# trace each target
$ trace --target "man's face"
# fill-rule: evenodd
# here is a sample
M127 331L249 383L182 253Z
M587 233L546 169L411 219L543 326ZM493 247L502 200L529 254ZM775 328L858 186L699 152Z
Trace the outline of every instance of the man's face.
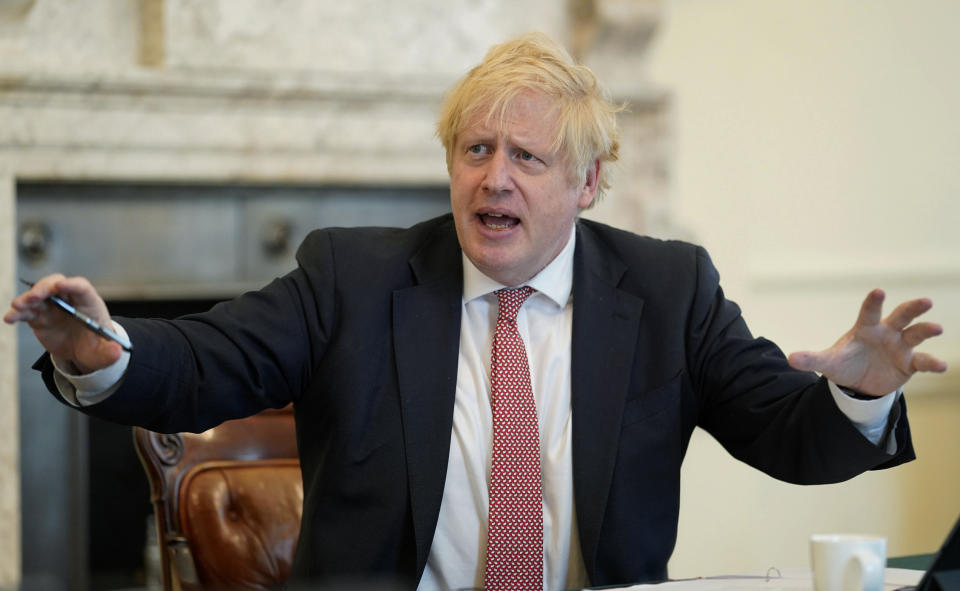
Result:
M494 120L487 124L482 117L466 126L458 135L451 163L451 204L460 245L473 264L486 275L505 285L517 285L533 277L556 257L566 244L578 212L590 204L596 191L599 163L595 163L572 185L567 162L562 154L550 151L558 118L550 97L536 93L523 93L511 101L501 130Z

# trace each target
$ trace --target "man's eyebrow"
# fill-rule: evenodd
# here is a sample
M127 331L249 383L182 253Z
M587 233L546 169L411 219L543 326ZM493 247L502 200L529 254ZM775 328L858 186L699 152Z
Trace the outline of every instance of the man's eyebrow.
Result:
M545 156L556 153L551 143L545 142L540 138L512 137L509 143L517 147L538 155Z
M474 134L465 134L461 135L457 143L460 144L469 144L469 145L481 143L488 144L496 141L495 136L496 135L488 134L472 133Z

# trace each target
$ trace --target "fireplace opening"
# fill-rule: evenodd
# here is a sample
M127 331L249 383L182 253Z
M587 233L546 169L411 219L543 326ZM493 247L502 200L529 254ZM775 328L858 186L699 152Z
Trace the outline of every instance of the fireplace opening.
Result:
M332 187L110 183L53 183L23 182L17 184L18 275L30 281L52 272L87 276L99 289L114 316L169 317L205 310L217 302L261 286L293 268L295 247L311 229L329 226L407 226L449 211L447 187ZM152 512L147 480L133 446L131 428L87 417L60 404L46 391L31 365L42 351L25 324L18 327L21 476L22 591L89 591L145 588L156 576L147 521Z

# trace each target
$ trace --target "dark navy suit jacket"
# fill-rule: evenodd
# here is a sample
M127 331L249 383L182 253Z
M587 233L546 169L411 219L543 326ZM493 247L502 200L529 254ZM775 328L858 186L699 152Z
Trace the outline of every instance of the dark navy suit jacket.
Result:
M437 522L448 458L457 372L462 289L461 252L449 214L406 229L329 229L312 232L298 250L299 268L262 289L215 307L211 312L174 321L122 319L135 347L126 379L117 394L85 411L110 420L139 424L158 431L200 431L222 421L294 402L304 486L304 512L293 576L307 578L362 574L399 576L414 584L423 572ZM894 408L898 453L891 457L864 439L836 407L822 378L790 369L778 347L751 336L736 305L724 298L716 271L704 249L685 243L658 241L580 219L574 259L572 385L574 492L582 553L592 585L662 580L676 539L681 464L694 426L708 430L731 454L777 478L797 483L824 483L845 480L865 470L894 465L914 458L903 402Z

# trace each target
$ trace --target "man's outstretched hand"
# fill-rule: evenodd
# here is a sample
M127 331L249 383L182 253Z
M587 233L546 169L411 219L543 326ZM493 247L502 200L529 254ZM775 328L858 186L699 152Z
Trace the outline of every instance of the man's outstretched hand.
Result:
M849 388L868 395L881 396L901 388L915 372L945 372L947 367L946 363L929 354L915 351L916 347L926 340L942 333L942 326L929 322L910 323L932 307L932 301L924 298L907 301L898 306L885 318L881 318L884 292L878 288L868 294L862 305L856 324L831 347L820 352L804 351L792 353L789 357L789 364L797 369L819 372L839 386Z
M109 366L121 357L122 350L119 344L102 338L89 330L80 322L45 300L50 296L57 295L67 300L80 310L104 326L111 326L110 316L103 300L87 279L80 277L67 278L57 273L38 280L34 286L14 299L3 319L6 323L27 322L41 345L53 355L70 361L82 374Z

